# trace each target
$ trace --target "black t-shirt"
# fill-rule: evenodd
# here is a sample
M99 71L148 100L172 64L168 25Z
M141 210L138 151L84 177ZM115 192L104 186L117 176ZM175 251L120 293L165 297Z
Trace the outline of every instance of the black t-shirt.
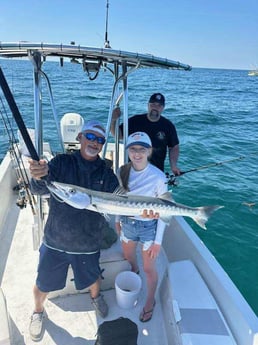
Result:
M156 166L164 172L164 162L166 157L167 147L172 148L179 144L177 133L175 127L171 121L162 116L160 118L157 122L152 122L147 118L147 114L141 114L139 115L135 115L128 119L128 135L129 135L135 132L140 131L147 133L152 141L153 151L150 161L152 164ZM123 134L123 125L121 123L120 128Z

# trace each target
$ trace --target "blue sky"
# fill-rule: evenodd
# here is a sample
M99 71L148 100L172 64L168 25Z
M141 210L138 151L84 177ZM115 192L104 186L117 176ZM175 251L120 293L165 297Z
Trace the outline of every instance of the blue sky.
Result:
M142 53L148 53L179 61L197 67L228 68L237 69L250 69L258 66L258 0L252 0L158 0L109 0L109 10L108 35L112 48ZM105 35L106 0L44 0L0 0L0 41L11 42L23 40L38 42L69 44L71 40L83 46L103 46Z

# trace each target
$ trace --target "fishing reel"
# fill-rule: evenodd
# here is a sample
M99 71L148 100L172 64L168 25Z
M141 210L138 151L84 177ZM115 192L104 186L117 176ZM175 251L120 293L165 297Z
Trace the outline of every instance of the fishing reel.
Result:
M165 172L165 173L167 180L166 185L167 183L169 187L173 187L178 186L179 183L178 182L176 178L178 177L172 174L167 173L169 172Z
M22 209L26 207L27 205L27 193L25 188L23 184L19 183L14 187L13 186L13 190L18 192L18 197L16 201L16 205Z
M25 188L22 187L19 191L18 196L16 203L16 205L22 209L26 207L27 205L26 191Z

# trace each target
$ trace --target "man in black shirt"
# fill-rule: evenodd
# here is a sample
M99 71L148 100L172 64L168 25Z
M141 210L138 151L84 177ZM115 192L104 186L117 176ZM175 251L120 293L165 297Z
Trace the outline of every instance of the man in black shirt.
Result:
M167 149L168 147L170 165L172 172L176 175L180 175L180 170L177 166L177 163L179 155L179 142L176 129L172 122L161 115L165 105L165 97L160 93L155 93L150 97L148 105L148 113L137 115L135 115L128 119L128 135L138 131L141 131L147 133L151 139L153 150L150 160L152 164L153 164L163 171L164 171L164 162L166 157ZM113 111L111 125L111 133L115 135L115 125L117 120L121 114L120 108L115 108ZM120 124L119 129L119 139L123 139L123 124Z

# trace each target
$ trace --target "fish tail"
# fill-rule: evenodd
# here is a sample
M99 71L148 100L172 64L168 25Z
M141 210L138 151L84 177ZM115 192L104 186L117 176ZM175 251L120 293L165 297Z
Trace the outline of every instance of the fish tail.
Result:
M216 205L214 206L206 206L200 207L199 206L197 215L192 217L195 222L202 228L205 230L207 229L205 225L212 213L221 208L225 206L220 206Z

